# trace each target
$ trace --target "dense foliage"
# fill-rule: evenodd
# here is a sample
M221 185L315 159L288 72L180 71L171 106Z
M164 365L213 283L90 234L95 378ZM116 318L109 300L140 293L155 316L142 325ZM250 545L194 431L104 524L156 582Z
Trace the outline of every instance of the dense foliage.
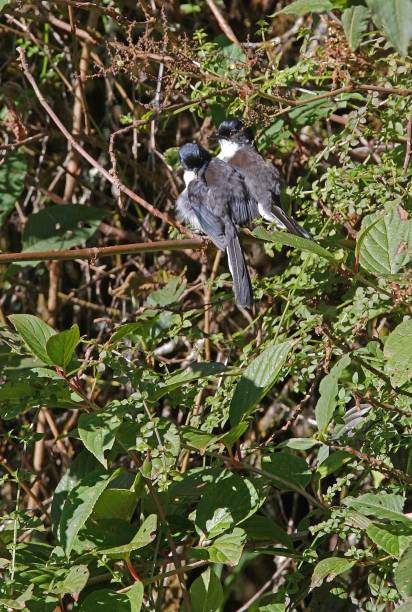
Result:
M411 0L234 1L224 6L212 0L183 3L139 0L24 2L0 2L3 86L0 185L1 251L12 255L0 257L1 556L0 607L9 610L141 610L168 611L412 610L412 441L411 193L412 75L408 49L412 31ZM176 147L193 139L208 147L208 136L226 116L237 116L255 127L257 147L285 174L284 207L316 237L314 243L260 226L244 237L256 303L252 312L235 307L224 256L174 222L173 203L183 184L178 168ZM25 261L13 252L28 252Z

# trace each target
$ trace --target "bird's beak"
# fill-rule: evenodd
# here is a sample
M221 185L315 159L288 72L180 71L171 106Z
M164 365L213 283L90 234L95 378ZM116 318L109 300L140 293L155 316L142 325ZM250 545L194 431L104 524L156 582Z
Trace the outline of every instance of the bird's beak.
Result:
M218 133L214 133L210 135L208 139L211 141L217 141L219 137Z

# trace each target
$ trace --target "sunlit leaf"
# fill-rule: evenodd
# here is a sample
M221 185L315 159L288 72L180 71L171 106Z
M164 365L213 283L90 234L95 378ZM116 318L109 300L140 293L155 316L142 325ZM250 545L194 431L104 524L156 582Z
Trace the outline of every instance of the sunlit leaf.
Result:
M33 315L27 314L15 314L8 317L32 353L43 362L49 365L54 365L48 354L46 348L47 342L51 336L55 335L57 332L41 319Z
M270 346L251 362L242 375L236 387L230 406L230 417L231 425L235 426L244 418L253 412L255 407L277 381L281 370L291 349L291 343L287 341L283 343Z

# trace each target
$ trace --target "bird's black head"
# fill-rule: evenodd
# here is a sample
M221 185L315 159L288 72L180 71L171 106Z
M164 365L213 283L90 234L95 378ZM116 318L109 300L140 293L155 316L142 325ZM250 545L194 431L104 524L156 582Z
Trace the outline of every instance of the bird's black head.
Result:
M217 134L213 135L212 138L220 140L227 140L242 144L252 144L254 139L253 133L251 129L244 126L244 124L239 120L234 118L230 118L223 121L219 126Z
M212 158L208 151L199 145L195 143L185 143L179 150L179 155L182 166L184 170L191 170L197 172Z

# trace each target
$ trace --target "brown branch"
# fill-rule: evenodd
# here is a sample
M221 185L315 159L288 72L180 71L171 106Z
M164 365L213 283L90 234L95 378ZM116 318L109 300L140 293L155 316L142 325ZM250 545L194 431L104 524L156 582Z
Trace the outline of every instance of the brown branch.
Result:
M144 252L158 252L170 250L200 250L204 245L203 241L198 239L169 240L153 242L139 243L106 247L92 247L80 249L57 250L37 252L5 253L0 254L0 263L11 263L19 261L32 261L69 260L80 259L93 260L103 257L107 257L116 254L122 254Z
M230 26L224 18L219 8L215 4L214 0L206 0L206 2L214 16L220 28L227 38L235 44L243 51L242 45L237 38Z
M407 135L406 150L404 162L402 172L402 174L405 174L407 170L409 163L412 150L412 108L411 110L407 125Z
M12 151L20 146L27 144L31 142L39 139L45 136L46 134L42 132L42 133L37 134L11 143L7 144L0 145L0 150L8 150Z
M17 47L19 58L24 74L31 85L40 103L53 121L75 150L87 161L101 173L108 181L122 192L144 208L150 213L194 239L195 237L194 233L176 222L168 215L162 212L136 194L122 183L119 185L117 180L78 143L70 132L66 128L45 99L29 69L24 51L21 47Z
M332 444L327 441L323 441L324 444L333 449L347 452L353 455L359 459L368 462L373 469L394 477L395 476L406 482L412 483L412 479L409 475L398 469L384 463L384 461L377 459L359 451L347 445L343 446Z

